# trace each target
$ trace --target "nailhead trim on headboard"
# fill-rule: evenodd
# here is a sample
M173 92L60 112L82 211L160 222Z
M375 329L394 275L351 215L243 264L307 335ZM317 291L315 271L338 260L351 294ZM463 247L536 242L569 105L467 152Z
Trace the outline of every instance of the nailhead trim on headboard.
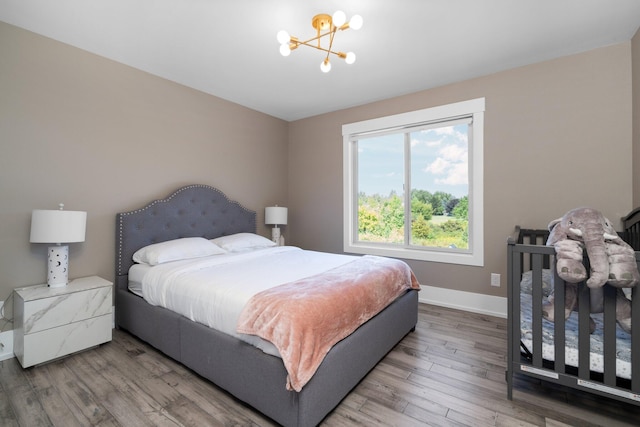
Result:
M118 213L116 217L116 277L128 275L128 270L133 263L131 257L136 250L150 244L185 237L201 236L210 239L221 236L242 232L256 232L256 213L229 199L219 190L211 186L197 184L180 188L165 199L155 200L143 207L134 211Z

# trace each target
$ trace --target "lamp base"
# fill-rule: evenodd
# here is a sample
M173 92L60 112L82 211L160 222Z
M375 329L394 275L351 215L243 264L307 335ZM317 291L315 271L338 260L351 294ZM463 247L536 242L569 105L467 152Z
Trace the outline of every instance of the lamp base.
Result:
M63 287L67 285L68 281L68 253L69 248L68 245L58 245L48 247L48 266L47 283L49 287Z
M278 245L280 245L280 237L281 233L279 228L277 226L272 229L272 241Z

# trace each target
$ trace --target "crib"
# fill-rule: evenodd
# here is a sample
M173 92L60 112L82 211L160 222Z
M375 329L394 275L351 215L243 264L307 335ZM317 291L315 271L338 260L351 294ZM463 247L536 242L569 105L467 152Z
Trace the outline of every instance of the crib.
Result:
M632 308L632 323L631 334L622 331L615 320L616 289L606 284L604 291L604 312L600 314L590 314L589 288L583 283L579 285L578 308L565 322L564 315L564 282L555 272L555 249L545 245L549 232L545 230L524 229L517 226L513 235L508 238L508 364L506 374L509 400L513 398L514 375L521 374L634 404L640 406L640 285L628 291L627 296L631 298ZM618 234L636 250L636 261L640 269L640 208L623 218L624 231ZM542 318L542 303L555 283L555 301L554 324ZM596 324L596 331L590 335L590 315Z

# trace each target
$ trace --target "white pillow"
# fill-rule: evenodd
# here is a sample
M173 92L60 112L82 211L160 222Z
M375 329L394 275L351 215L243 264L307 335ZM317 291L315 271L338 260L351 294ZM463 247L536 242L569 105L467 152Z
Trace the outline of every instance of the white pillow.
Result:
M276 246L276 243L262 236L251 233L239 233L231 235L225 236L210 240L214 243L225 250L231 252L237 252L249 250Z
M205 238L199 237L191 237L177 239L149 245L140 249L133 254L133 262L151 265L155 265L167 262L179 260L195 258L212 255L222 254L226 251Z

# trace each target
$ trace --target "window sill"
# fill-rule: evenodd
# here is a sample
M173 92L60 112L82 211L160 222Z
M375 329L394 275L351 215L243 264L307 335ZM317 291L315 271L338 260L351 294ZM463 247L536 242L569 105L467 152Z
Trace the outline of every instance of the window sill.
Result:
M395 248L377 245L369 245L365 243L345 243L344 247L344 251L348 253L367 255L373 255L397 258L415 260L464 265L475 266L484 266L483 253L477 250L473 253L467 253L455 252L444 250L420 250L405 248Z

